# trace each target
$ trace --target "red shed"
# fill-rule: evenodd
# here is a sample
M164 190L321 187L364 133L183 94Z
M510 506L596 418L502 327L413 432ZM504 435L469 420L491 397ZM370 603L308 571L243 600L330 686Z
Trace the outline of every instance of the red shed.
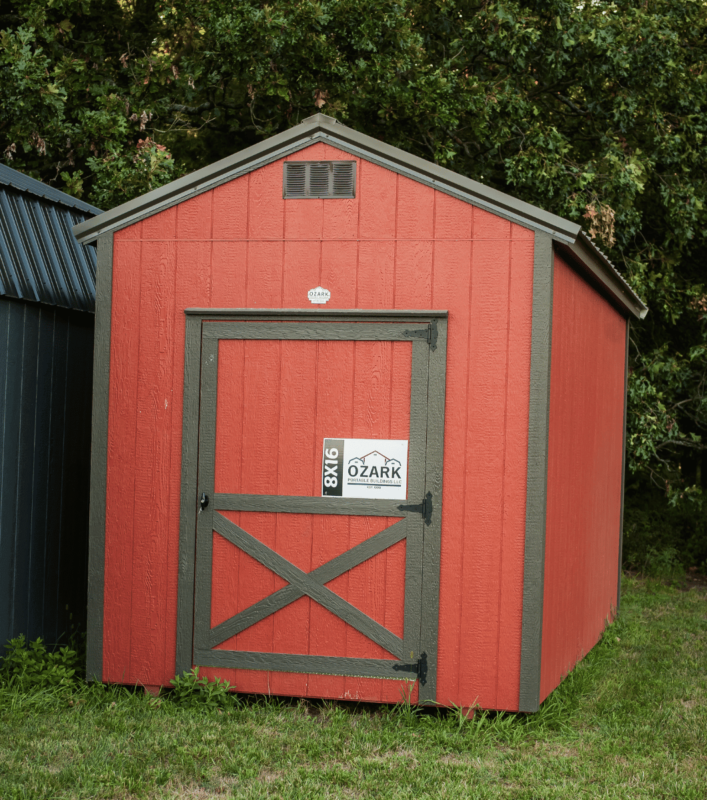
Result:
M156 688L194 665L246 692L390 702L399 701L403 681L413 681L412 701L532 712L597 640L617 608L621 537L627 330L630 316L643 317L647 309L577 225L366 136L319 113L289 130L74 228L80 242L98 242L89 597L88 672L94 679Z

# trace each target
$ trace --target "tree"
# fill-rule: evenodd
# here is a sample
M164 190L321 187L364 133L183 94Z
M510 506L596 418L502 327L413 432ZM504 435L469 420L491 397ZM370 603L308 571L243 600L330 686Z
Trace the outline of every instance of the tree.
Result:
M664 498L655 508L680 507L682 539L690 560L707 559L707 529L700 528L707 411L707 294L702 273L707 251L705 229L707 75L704 68L707 19L705 0L658 0L605 2L446 0L239 0L186 0L174 5L153 0L67 0L2 2L0 6L0 58L7 79L0 88L0 145L15 167L109 207L284 129L320 109L365 132L583 224L652 309L646 321L632 330L629 416L629 511L635 498Z

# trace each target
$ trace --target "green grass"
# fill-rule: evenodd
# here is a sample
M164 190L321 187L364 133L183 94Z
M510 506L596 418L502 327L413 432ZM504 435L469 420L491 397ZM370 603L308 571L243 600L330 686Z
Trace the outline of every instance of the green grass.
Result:
M211 697L210 705L189 704L189 691L183 692L182 705L170 699L150 700L140 693L100 686L23 691L12 683L0 684L0 798L15 798L313 798L418 797L463 798L707 798L707 597L703 591L684 592L657 583L626 579L620 619L607 629L602 641L552 695L535 716L479 714L469 722L456 712L421 713L403 704L397 708L285 703L276 700L249 702Z

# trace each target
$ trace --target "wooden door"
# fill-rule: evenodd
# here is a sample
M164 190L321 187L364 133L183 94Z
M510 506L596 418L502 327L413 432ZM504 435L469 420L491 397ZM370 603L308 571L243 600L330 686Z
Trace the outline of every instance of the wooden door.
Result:
M195 665L288 674L418 680L420 702L434 699L438 607L445 336L445 317L411 312L405 317L321 313L214 316L206 313L189 316L185 397L185 447L196 455L193 465L186 451L182 506L182 562L195 552L192 614L188 610L183 576L180 599L178 671ZM407 492L402 499L380 499L370 490L364 498L323 496L323 439L408 441ZM188 630L193 624L193 638L187 651Z

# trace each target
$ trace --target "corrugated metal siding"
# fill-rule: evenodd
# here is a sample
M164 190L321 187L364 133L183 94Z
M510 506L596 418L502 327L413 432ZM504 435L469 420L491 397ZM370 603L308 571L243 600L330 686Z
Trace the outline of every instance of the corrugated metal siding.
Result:
M70 630L71 622L84 629L86 608L88 503L93 332L93 315L0 297L0 447L0 645L9 638L20 634L54 643Z
M95 292L96 248L80 246L72 233L73 226L101 213L98 209L0 164L0 295L41 302L66 308L90 312L94 310Z

